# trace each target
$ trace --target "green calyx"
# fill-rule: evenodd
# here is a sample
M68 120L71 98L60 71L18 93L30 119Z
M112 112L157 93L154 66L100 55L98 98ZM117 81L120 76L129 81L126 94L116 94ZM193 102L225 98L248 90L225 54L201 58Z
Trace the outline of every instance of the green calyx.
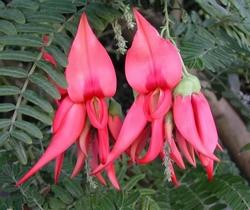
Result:
M191 95L193 93L199 93L201 89L200 81L199 80L196 76L192 75L190 75L183 77L183 78L180 82L176 87L174 91L174 95L180 95L184 96Z
M114 116L118 115L122 117L123 116L122 111L121 105L115 100L113 99L111 99L109 103L109 114L113 116Z

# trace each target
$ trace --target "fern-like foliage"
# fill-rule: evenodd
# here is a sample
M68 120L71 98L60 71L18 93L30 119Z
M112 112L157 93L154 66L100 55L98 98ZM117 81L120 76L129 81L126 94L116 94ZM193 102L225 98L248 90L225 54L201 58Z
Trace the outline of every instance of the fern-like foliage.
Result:
M97 32L104 30L107 25L120 15L120 11L100 2L92 3L88 6L86 2L78 0L47 0L43 1L23 0L13 0L7 5L1 2L0 7L0 59L2 62L0 68L0 91L1 101L8 99L8 103L0 103L0 111L2 114L0 120L0 144L5 146L6 150L13 150L21 163L26 164L28 159L25 148L32 143L43 140L44 129L48 130L51 124L54 110L51 101L60 99L60 94L55 85L66 89L67 84L63 74L63 70L67 64L67 54L73 37L75 33L80 15L83 11L87 12L90 22ZM57 64L55 67L43 59L43 52L47 52L55 58ZM43 40L45 36L49 37L45 44Z

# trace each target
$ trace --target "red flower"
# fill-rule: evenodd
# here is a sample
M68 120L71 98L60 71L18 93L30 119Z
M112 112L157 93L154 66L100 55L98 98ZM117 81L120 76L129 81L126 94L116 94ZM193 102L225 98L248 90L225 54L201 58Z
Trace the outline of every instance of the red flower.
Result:
M161 38L156 29L145 20L138 11L134 9L134 13L137 24L137 30L131 48L128 50L126 58L125 69L126 76L129 83L138 93L138 95L134 103L128 112L115 145L109 156L106 164L98 167L94 172L99 171L117 158L122 153L128 149L132 145L129 152L132 152L132 159L137 161L138 163L145 164L153 160L159 155L163 148L164 136L164 122L165 116L170 108L172 103L171 89L175 87L181 78L181 68L182 70L181 58L175 46L168 40ZM140 137L147 136L143 134L148 123L151 128L151 137L148 150L144 157L140 158L135 158L135 153L139 153L137 149L138 145L143 148L145 144L145 138Z
M216 128L210 108L208 103L206 99L200 91L200 85L199 80L195 77L191 75L185 77L184 78L175 89L175 93L173 108L174 119L178 132L177 136L177 140L184 155L191 164L195 165L194 155L193 150L197 152L198 156L201 161L202 165L206 168L209 180L211 180L213 175L213 161L219 159L213 154L218 144L218 136Z
M83 165L89 151L92 155L91 166L93 170L100 162L105 164L109 151L108 116L108 110L106 98L113 96L116 90L116 77L114 68L112 62L104 48L95 36L88 23L85 13L81 17L76 36L73 42L68 59L68 65L66 69L66 77L68 84L67 95L60 104L55 116L53 124L53 136L49 146L43 155L24 177L17 182L17 186L23 183L50 161L56 158L55 177L55 183L61 171L64 153L70 146L76 143L78 149L77 162L72 174L72 177L78 174ZM114 186L119 190L119 185L116 179L113 164L107 168L108 176ZM97 174L98 179L104 184L103 179L100 174ZM98 59L95 58L98 54Z

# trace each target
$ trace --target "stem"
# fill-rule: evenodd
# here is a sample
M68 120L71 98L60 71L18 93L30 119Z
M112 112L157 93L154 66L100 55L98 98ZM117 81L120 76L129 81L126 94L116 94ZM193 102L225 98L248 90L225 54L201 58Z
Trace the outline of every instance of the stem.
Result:
M164 7L165 22L165 26L164 29L165 27L164 33L166 30L166 36L164 37L171 39L169 27L169 22L168 9L168 5L167 0L165 0Z
M169 21L170 23L169 19L168 10L168 5L167 0L165 0L164 3L164 10L165 22L164 27L162 33L162 34L166 33L166 35L164 37L170 40L171 40L172 43L177 47L176 43L175 42L171 36L170 34ZM183 74L184 77L190 75L190 73L188 72L186 67L184 63L182 58L181 58L181 62L182 66ZM181 55L179 56L181 57Z

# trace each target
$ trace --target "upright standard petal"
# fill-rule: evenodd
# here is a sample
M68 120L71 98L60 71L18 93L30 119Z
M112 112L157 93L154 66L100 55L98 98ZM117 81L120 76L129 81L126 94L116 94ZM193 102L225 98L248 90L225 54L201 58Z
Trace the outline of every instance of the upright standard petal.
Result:
M81 104L74 104L70 109L66 115L64 120L60 127L60 128L55 134L52 139L50 144L42 156L36 164L18 181L16 185L19 186L33 175L45 165L50 161L52 160L62 153L74 143L77 139L79 137L84 125L85 121L85 109L83 105Z
M106 96L113 96L116 90L116 77L114 68L111 60L108 54L105 49L94 34L89 25L85 12L81 17L77 32L70 51L68 59L68 64L66 70L66 77L68 84L68 92L71 99L75 102L81 102L85 99L89 99L93 96L103 97Z
M146 93L158 87L164 89L168 88L172 88L181 80L182 71L181 58L175 46L168 40L161 38L159 34L155 28L134 8L134 13L137 24L137 30L133 40L131 48L128 50L126 60L125 67L125 71L127 79L129 83L134 89L140 93Z

